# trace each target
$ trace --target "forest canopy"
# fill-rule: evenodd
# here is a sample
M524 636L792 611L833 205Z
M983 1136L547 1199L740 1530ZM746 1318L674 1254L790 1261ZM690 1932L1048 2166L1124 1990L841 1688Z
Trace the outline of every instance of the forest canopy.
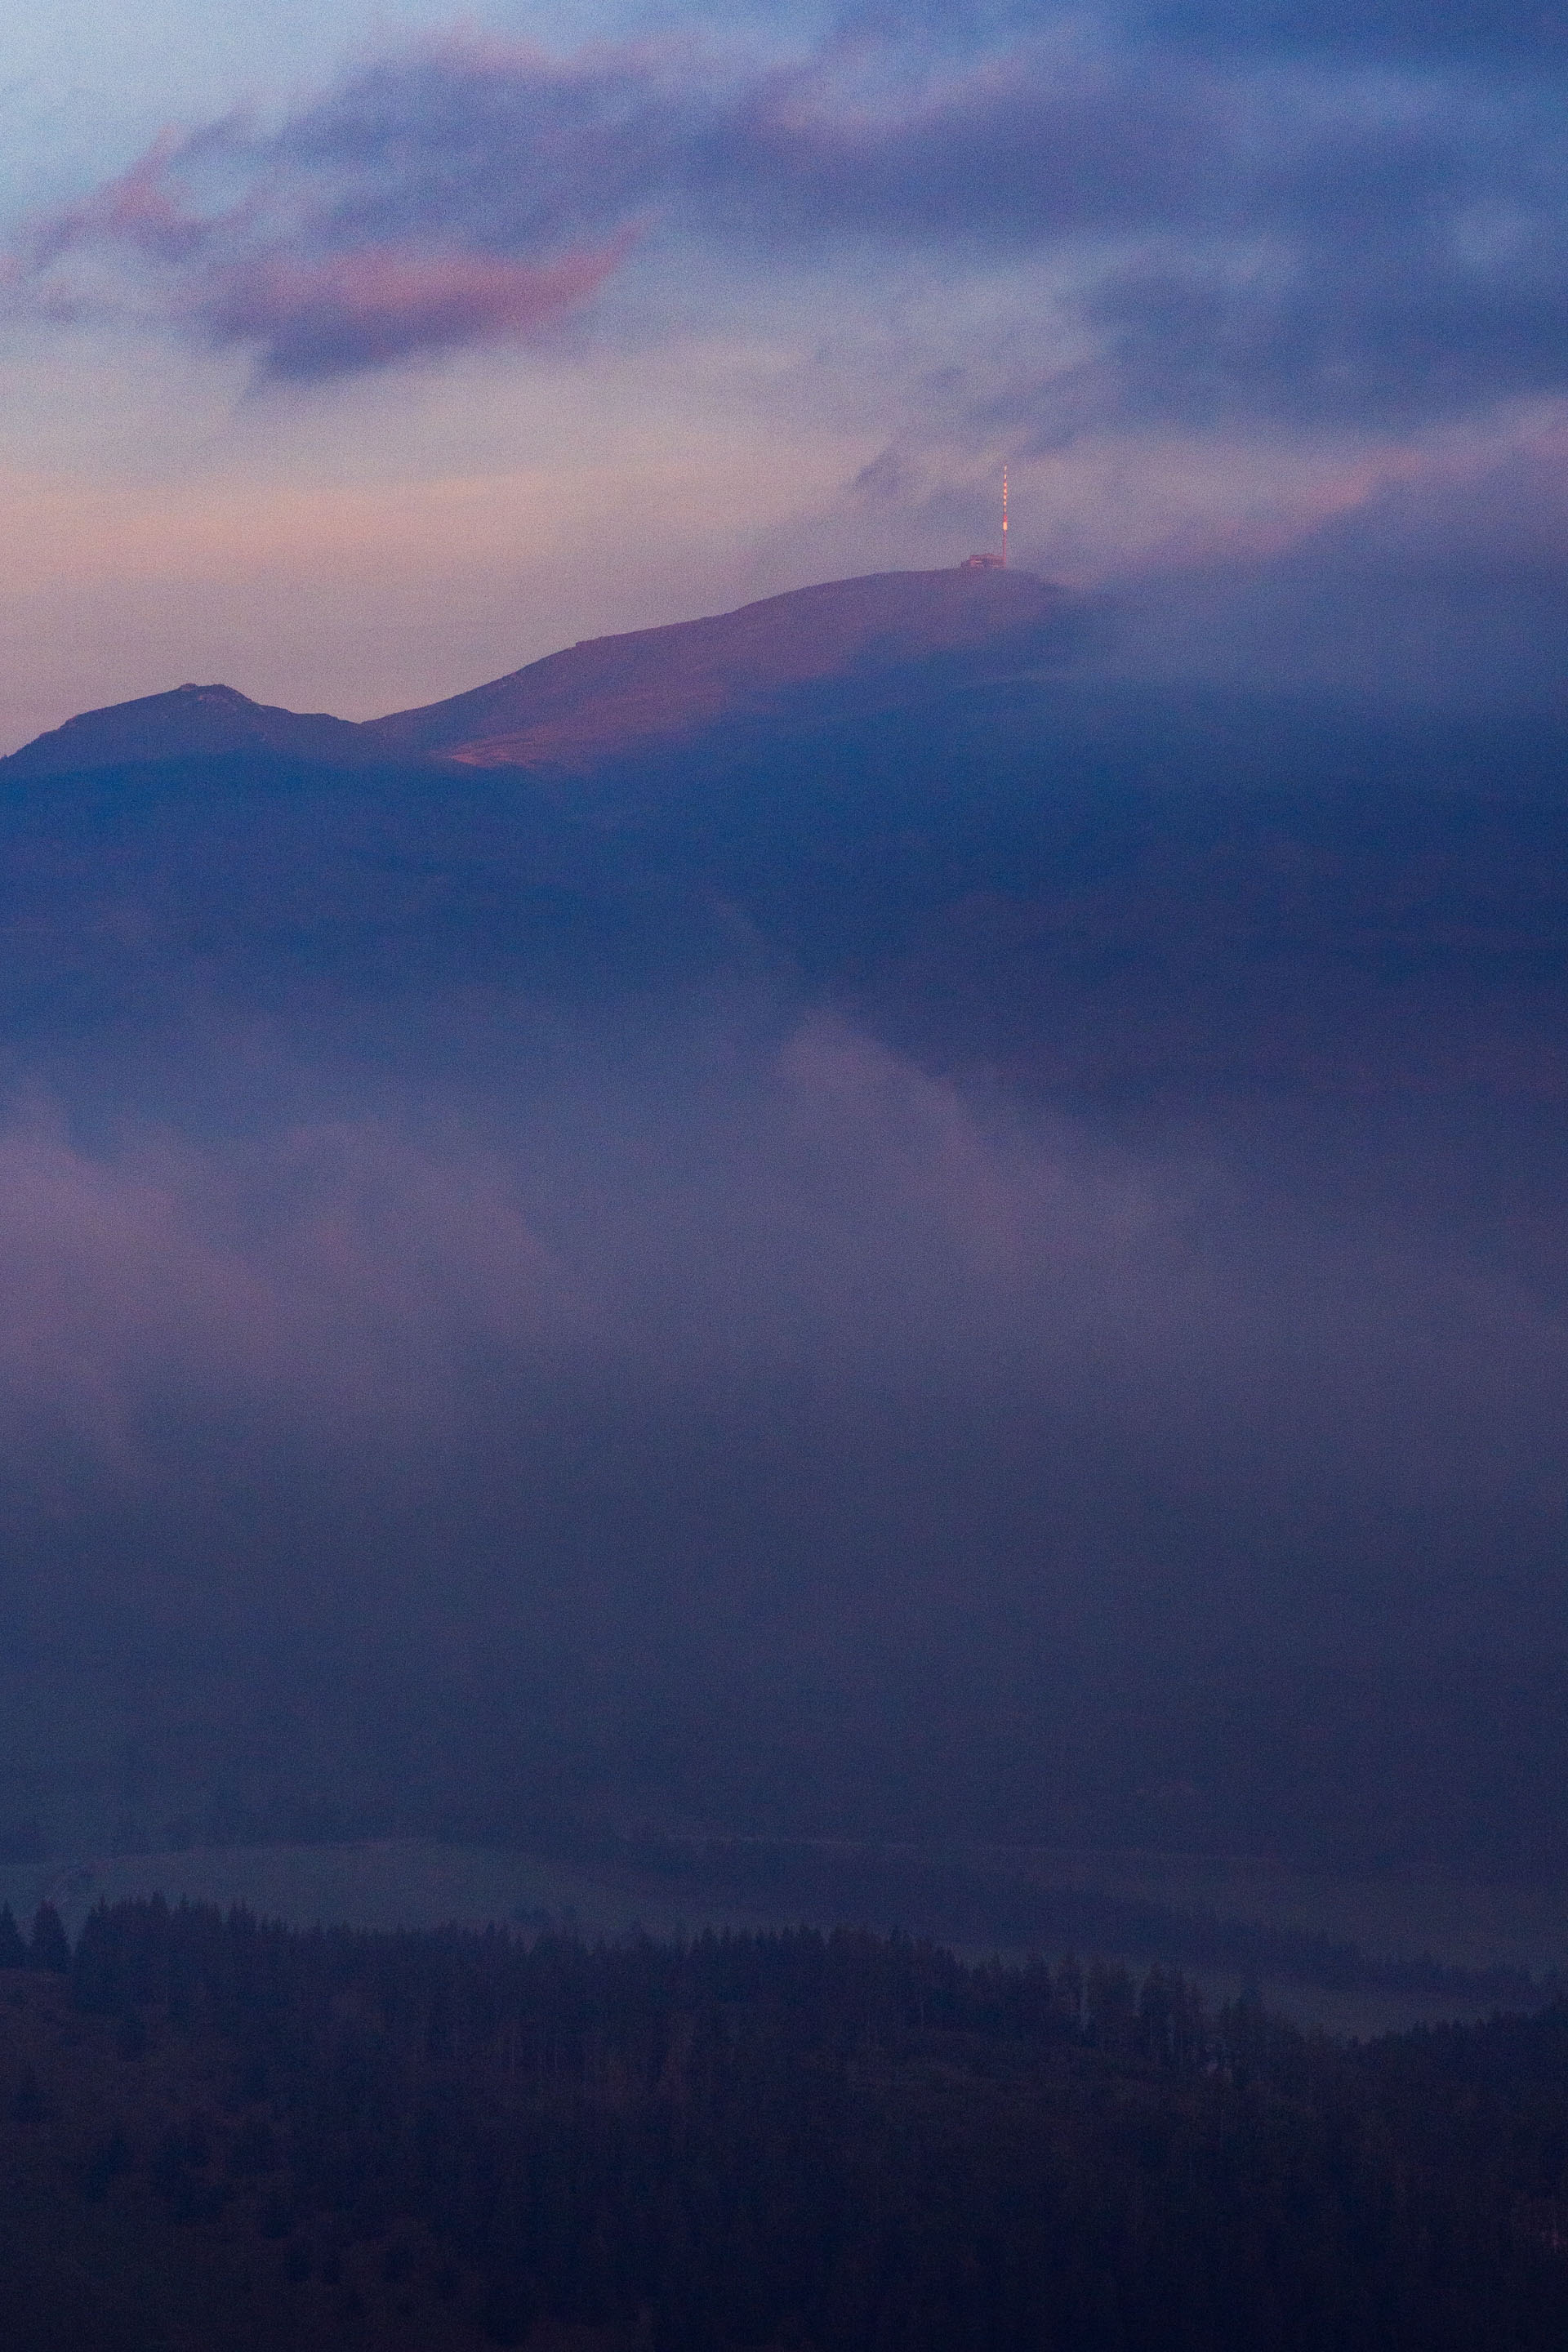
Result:
M807 1932L592 1946L553 1934L300 1932L157 1899L95 1912L71 1951L49 1916L7 1946L0 1992L0 2257L13 2284L16 2351L135 2352L156 2346L532 2344L721 2352L751 2347L1062 2347L1062 2352L1224 2352L1226 2347L1547 2347L1568 2326L1568 2008L1352 2044L1303 2033L1245 2000L1213 2011L1180 1977L1078 1962L972 1965L907 1937Z

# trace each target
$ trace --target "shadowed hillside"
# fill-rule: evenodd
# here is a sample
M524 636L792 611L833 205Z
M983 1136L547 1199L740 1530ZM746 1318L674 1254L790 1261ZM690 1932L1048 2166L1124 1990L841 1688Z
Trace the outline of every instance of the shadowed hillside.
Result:
M352 723L324 714L304 715L255 702L227 686L186 684L171 690L78 715L0 763L0 778L45 778L170 760L268 755L338 766L356 764L365 754L361 730Z

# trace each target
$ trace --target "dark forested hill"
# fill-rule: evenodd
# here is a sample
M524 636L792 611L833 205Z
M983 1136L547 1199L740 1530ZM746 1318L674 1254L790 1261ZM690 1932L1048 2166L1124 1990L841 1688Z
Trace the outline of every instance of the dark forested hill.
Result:
M265 2352L300 2346L534 2346L538 2352L741 2352L741 2347L1026 2352L1548 2352L1568 2325L1568 2019L1559 2012L1347 2048L1300 2035L1245 2005L1211 2016L1180 1979L1090 1967L973 1968L907 1940L806 1935L598 1948L507 1936L294 1936L245 1917L143 1904L94 1916L72 1959L42 1931L35 1967L0 1973L0 2235L8 2345L17 2352Z

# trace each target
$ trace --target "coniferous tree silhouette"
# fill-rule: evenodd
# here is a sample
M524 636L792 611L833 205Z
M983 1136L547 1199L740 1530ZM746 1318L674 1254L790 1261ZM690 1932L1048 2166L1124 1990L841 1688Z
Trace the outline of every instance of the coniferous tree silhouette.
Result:
M46 1901L39 1906L34 1919L29 1957L31 1966L35 1969L64 1974L68 1973L71 1962L70 1948L60 1916L53 1905Z
M0 1969L25 1969L28 1964L28 1950L16 1922L10 1905L0 1906Z

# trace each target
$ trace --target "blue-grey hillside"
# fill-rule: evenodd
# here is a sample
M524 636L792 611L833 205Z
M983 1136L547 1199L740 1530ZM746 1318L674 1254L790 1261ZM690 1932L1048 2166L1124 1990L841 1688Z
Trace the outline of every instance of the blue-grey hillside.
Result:
M300 759L329 766L352 763L363 756L362 733L353 724L325 714L301 715L279 707L258 704L225 684L185 684L173 689L77 715L0 762L0 777L24 779L88 773L101 769L173 761L244 755Z

